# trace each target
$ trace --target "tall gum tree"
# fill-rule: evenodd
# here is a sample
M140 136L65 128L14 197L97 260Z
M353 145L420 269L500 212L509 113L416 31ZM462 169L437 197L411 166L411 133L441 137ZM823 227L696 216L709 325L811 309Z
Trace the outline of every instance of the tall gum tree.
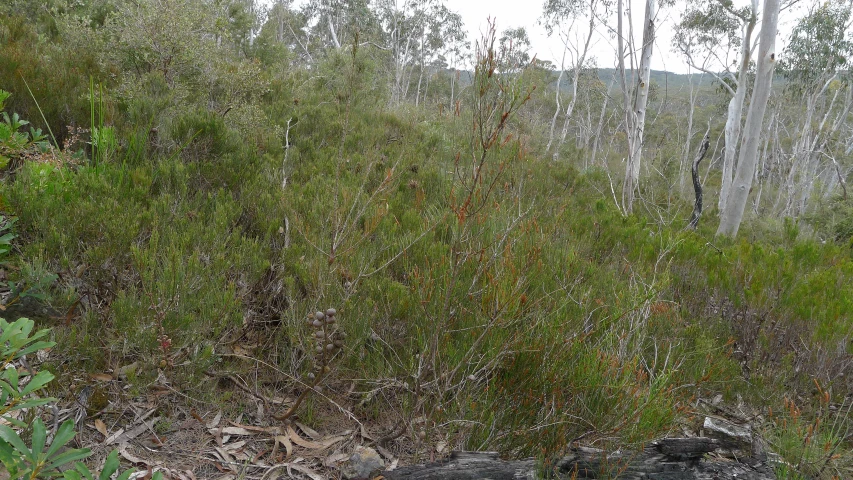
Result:
M673 39L675 49L681 53L690 67L715 77L721 86L731 97L728 106L724 131L725 143L721 189L718 204L720 211L724 210L731 186L743 119L743 111L748 89L748 76L754 47L753 36L757 21L758 0L751 0L750 6L735 8L730 0L702 0L689 3L678 24ZM731 58L738 49L737 61Z
M833 0L815 6L795 25L780 64L781 73L787 80L785 91L788 102L795 102L799 98L803 104L798 115L792 119L798 133L793 141L789 157L791 162L783 184L780 188L774 207L775 213L795 217L804 213L817 181L823 171L824 184L835 184L836 177L843 186L844 178L840 174L840 168L832 152L838 139L837 133L846 121L852 108L850 60L853 55L853 4L845 0Z
M642 43L638 50L634 44L633 27L629 19L627 31L624 26L625 8L626 0L617 0L617 61L625 113L625 128L628 142L627 147L626 171L622 191L622 208L625 213L632 213L636 191L638 187L643 147L646 111L649 94L650 70L655 40L658 0L646 0L644 18L642 29ZM626 57L630 59L631 73L631 81L629 82L625 62ZM670 5L672 1L661 1L665 5ZM631 0L627 0L630 11ZM639 59L636 57L639 50Z
M571 120L577 100L580 77L586 63L592 38L595 31L601 8L607 9L608 2L601 0L546 0L543 6L543 12L540 22L543 23L549 36L557 31L564 43L564 60L566 52L570 53L570 69L572 73L571 88L571 96L565 108L562 130L558 142L553 148L553 161L558 159L560 147L565 143ZM563 61L556 89L556 102L557 106L551 122L548 143L545 150L550 152L554 141L555 126L562 108L560 103L562 83L565 67ZM588 24L583 28L577 28L577 24L581 23L585 20Z
M737 167L732 186L727 198L725 207L722 212L720 222L716 235L720 236L735 237L741 224L754 177L758 158L759 140L772 83L773 73L777 63L776 52L776 41L780 8L780 0L765 0L763 8L755 80L751 99L743 131L743 138L740 148Z

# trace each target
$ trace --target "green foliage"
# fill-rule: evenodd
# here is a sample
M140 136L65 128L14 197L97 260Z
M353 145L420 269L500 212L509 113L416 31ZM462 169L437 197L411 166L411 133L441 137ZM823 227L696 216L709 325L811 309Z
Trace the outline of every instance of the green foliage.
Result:
M11 363L29 354L52 347L55 343L42 340L48 333L47 329L33 332L34 322L26 318L21 318L11 324L0 318L0 356L3 360L0 378L0 416L12 426L0 425L0 460L13 479L29 479L63 478L67 480L94 479L93 473L80 461L90 455L89 449L72 449L65 447L75 436L75 422L69 419L59 427L48 443L48 430L41 418L37 417L30 423L26 423L12 413L33 409L54 402L55 398L42 398L35 395L55 378L50 372L42 371L30 375L23 383L17 368ZM118 451L112 451L97 479L106 480L119 470ZM119 475L117 479L126 480L134 472L130 470ZM21 435L24 431L29 439L30 447ZM158 473L153 478L161 479L162 475Z
M233 399L238 395L212 388L203 372L251 368L222 354L226 346L257 343L259 383L308 397L302 379L315 366L316 334L303 328L304 315L331 304L339 307L348 341L317 365L336 368L312 379L312 388L356 378L353 392L376 391L375 382L392 386L348 404L359 418L420 417L462 445L549 458L578 438L605 446L638 444L666 433L691 415L696 397L742 398L760 407L785 405L778 391L808 396L815 376L841 397L851 391L843 371L853 330L853 261L848 246L813 241L805 221L756 220L743 241L711 245L712 226L703 224L697 233L679 231L689 207L677 191L683 152L683 112L670 107L680 100L668 79L655 80L660 113L646 131L650 178L642 183L642 214L623 217L608 196L613 183L605 167L623 166L601 140L597 165L584 162L595 141L580 120L619 123L621 116L599 110L607 95L607 75L585 64L571 134L558 163L541 160L542 131L553 113L555 73L540 62L523 70L522 31L482 41L473 73L452 71L453 38L430 38L459 25L405 24L429 32L424 41L444 53L421 57L397 85L394 51L374 47L395 40L382 37L385 18L364 2L349 2L333 15L333 2L309 2L301 12L277 2L262 28L246 2L189 0L92 2L57 10L51 20L26 13L17 0L13 15L1 18L0 73L6 73L24 119L39 118L15 72L23 72L51 128L62 131L67 123L92 127L84 153L93 160L73 166L25 160L1 186L5 223L0 225L0 260L15 264L8 271L12 289L33 293L38 304L68 315L70 325L54 329L68 364L101 370L105 364L139 362L131 392L161 370L192 398ZM816 407L797 420L771 424L793 469L812 473L823 457L794 445L815 418L829 418ZM835 202L809 222L842 243L850 238L848 203ZM16 434L40 441L4 456L21 472L48 463L40 435ZM713 11L721 20L691 39L706 43L736 24L738 13ZM0 124L10 142L39 142L11 112ZM318 394L293 411L303 420L324 420L326 399ZM415 106L391 101L417 89L421 68L425 102ZM571 15L571 2L548 2L555 20ZM24 377L10 368L3 373L10 397ZM335 22L342 47L333 49L327 21ZM717 107L708 103L695 112L696 125ZM78 319L73 308L85 295L91 306ZM75 467L64 478L91 478ZM847 448L835 433L830 448ZM720 180L710 169L709 192ZM625 135L607 139L620 149ZM692 23L706 18L696 9Z
M853 52L853 35L849 28L853 7L842 1L828 1L819 5L800 20L793 30L789 41L783 53L781 64L782 73L792 81L791 86L798 93L802 93L803 89L820 88L815 83L824 81L831 73L848 70Z
M3 80L0 87L14 94L7 103L7 108L36 124L38 128L53 132L59 145L72 136L66 127L70 125L87 125L89 117L89 107L86 94L89 74L99 78L104 77L96 59L98 43L93 38L76 41L73 37L63 43L50 41L50 37L38 35L38 26L23 16L14 14L0 16L0 76ZM61 29L60 38L72 37L71 32L79 37L90 29L83 27L81 31L75 30L77 26L69 17L58 15Z
M0 122L0 170L5 169L13 159L18 160L24 157L46 152L51 147L40 129L30 128L29 132L19 131L23 127L29 124L29 121L22 119L17 112L10 116L8 112L4 111L4 102L12 95L8 92L0 90L0 114L3 118Z
M845 444L853 431L851 423L851 408L853 404L847 397L840 404L834 403L831 389L823 389L819 383L815 382L815 389L809 402L800 406L786 397L782 408L775 412L771 411L769 437L772 447L784 460L775 470L779 479L827 479L846 478L853 474L853 459Z

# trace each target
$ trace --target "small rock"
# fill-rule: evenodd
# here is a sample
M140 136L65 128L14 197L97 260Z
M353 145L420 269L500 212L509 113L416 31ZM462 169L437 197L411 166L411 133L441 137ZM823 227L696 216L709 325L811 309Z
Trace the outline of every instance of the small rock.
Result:
M367 447L357 446L354 452L346 462L342 465L341 470L343 477L349 480L359 480L372 478L372 474L376 472L384 469L384 461L374 449Z

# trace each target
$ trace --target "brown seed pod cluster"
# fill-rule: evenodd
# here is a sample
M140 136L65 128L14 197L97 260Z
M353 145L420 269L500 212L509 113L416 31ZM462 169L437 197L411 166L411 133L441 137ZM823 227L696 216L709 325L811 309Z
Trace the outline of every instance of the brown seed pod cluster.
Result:
M329 308L325 312L319 311L308 315L305 322L314 330L313 337L315 340L313 370L307 376L307 383L316 389L320 379L331 370L329 363L335 354L343 345L345 334L337 329L337 311L333 308Z
M329 308L325 312L319 311L309 314L306 318L306 324L313 330L314 348L313 366L312 371L308 373L303 381L305 388L290 408L283 414L273 417L279 420L283 420L287 423L291 422L290 418L310 392L321 392L320 383L325 376L331 372L331 363L336 353L343 347L346 334L338 330L337 311L333 308Z

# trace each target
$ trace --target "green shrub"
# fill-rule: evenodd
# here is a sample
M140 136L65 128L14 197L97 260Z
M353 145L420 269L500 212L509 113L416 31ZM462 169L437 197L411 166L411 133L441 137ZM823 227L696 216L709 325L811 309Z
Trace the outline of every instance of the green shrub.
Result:
M67 480L94 479L93 473L80 461L90 455L90 449L70 449L66 447L75 435L74 421L69 419L60 425L49 444L47 428L39 416L29 423L21 420L15 413L33 409L54 402L55 398L40 398L35 394L55 378L52 373L45 371L35 372L29 368L29 375L21 376L13 362L25 356L52 347L54 343L41 340L49 333L46 329L33 332L34 322L24 317L11 324L0 318L0 356L3 360L0 378L0 417L10 425L0 425L0 460L12 478L34 480L60 477ZM99 480L108 480L119 468L118 451L113 451L108 457L101 472L95 474ZM134 472L130 470L119 475L117 479L126 480ZM153 478L162 480L162 475L158 471ZM21 437L29 438L29 446Z

